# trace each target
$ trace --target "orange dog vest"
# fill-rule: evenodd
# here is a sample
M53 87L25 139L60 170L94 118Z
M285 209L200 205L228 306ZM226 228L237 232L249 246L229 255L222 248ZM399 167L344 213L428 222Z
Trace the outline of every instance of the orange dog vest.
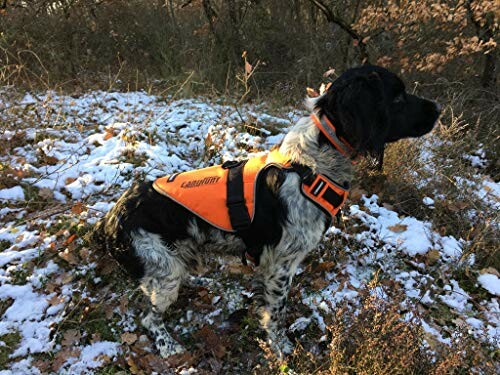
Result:
M255 194L259 173L272 166L300 174L302 179L301 188L303 194L333 218L347 198L348 191L322 175L313 175L309 168L294 165L283 155L276 150L267 154L255 157L243 162L230 162L207 168L174 174L154 180L153 188L159 193L170 198L210 224L224 231L231 232L238 232L246 229L250 226L255 214L255 201L259 199Z

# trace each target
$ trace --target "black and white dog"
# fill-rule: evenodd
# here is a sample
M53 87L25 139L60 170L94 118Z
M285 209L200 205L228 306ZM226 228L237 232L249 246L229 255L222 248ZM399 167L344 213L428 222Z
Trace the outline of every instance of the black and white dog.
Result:
M182 206L155 191L150 181L134 185L124 193L110 212L96 225L92 238L96 247L105 248L140 282L141 288L152 304L150 310L144 313L142 324L151 332L161 356L167 357L184 351L183 347L172 338L165 328L162 315L177 298L182 281L202 260L215 252L241 253L245 246L239 235L221 231L202 220ZM300 262L321 240L329 219L325 213L303 195L300 190L301 176L292 170L269 168L259 178L256 189L257 202L251 229L261 245L260 263L255 274L255 295L259 317L263 328L267 331L269 344L280 355L291 351L291 345L280 323L285 311L285 304L293 277ZM434 102L406 93L404 84L396 75L383 68L375 66L363 66L348 70L337 79L322 96L309 101L311 111L319 117L325 116L335 125L338 138L343 139L352 146L356 155L382 155L386 143L409 137L419 137L431 131L440 114L440 107ZM280 152L288 157L292 162L343 184L350 184L353 173L351 160L343 155L315 125L311 117L304 117L293 126L282 142Z

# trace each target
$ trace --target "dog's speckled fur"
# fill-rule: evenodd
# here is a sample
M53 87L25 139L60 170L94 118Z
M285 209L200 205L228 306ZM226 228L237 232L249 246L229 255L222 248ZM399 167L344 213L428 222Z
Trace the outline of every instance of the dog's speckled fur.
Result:
M237 235L223 232L211 226L184 208L153 190L150 181L134 186L125 193L110 212L97 224L93 235L94 243L110 252L129 272L140 280L141 288L151 303L151 309L144 314L142 323L151 333L162 356L166 357L185 350L167 333L161 316L176 299L184 276L204 259L217 251L240 255L245 248L244 243ZM288 353L292 347L280 323L283 319L287 297L293 277L301 261L320 241L329 221L323 212L300 192L300 176L292 171L270 168L261 174L257 183L255 216L251 227L252 235L261 250L260 264L254 277L256 305L262 326L267 332L269 343L278 354ZM435 103L406 93L402 82L393 74L382 68L369 66L348 70L334 83L324 95L310 102L311 109L320 115L327 115L337 128L337 135L347 140L359 154L381 155L385 143L408 137L418 137L430 131L439 117L439 109ZM350 186L353 173L351 162L337 151L320 132L309 117L304 117L287 133L279 150L296 163L310 168L345 186Z

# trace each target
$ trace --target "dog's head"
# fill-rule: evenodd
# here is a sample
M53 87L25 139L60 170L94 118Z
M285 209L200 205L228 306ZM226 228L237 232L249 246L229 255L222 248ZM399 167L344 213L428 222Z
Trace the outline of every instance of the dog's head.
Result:
M409 137L418 137L430 132L437 121L440 113L439 105L432 101L407 93L403 82L393 73L381 67L367 65L348 70L335 80L324 95L315 102L315 108L319 111L319 115L325 115L332 121L336 128L338 136L342 137L354 147L358 153L379 156L383 153L385 143L392 142Z

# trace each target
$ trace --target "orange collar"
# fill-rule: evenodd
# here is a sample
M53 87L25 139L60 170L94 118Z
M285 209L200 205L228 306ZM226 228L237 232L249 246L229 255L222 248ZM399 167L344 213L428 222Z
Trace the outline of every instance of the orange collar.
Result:
M353 147L344 139L336 136L336 128L328 118L325 114L320 118L314 113L310 116L314 123L336 149L344 156L350 159L352 164L356 164L355 160L356 158L355 151Z

